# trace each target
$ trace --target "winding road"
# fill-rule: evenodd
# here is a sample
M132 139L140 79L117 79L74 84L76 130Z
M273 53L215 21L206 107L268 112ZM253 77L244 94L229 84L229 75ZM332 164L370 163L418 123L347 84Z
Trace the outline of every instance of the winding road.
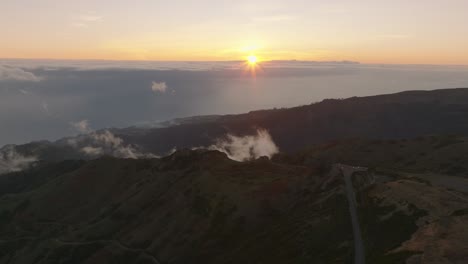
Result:
M355 259L354 264L365 264L365 253L363 241L357 211L357 204L354 190L351 177L355 172L367 171L367 168L360 167L356 167L340 164L337 165L341 171L344 177L347 197L349 205L350 214L352 223L353 235L354 239Z

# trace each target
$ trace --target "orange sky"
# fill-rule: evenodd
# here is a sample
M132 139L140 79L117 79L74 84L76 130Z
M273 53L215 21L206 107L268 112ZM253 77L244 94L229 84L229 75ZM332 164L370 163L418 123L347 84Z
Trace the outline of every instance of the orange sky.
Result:
M468 0L452 0L379 1L371 0L348 1L332 0L295 0L285 1L265 0L213 1L209 0L163 1L140 0L135 2L124 0L107 1L34 0L2 1L0 21L0 58L102 59L117 60L241 60L254 53L262 60L288 59L307 60L350 60L370 63L464 64L468 64L468 18Z

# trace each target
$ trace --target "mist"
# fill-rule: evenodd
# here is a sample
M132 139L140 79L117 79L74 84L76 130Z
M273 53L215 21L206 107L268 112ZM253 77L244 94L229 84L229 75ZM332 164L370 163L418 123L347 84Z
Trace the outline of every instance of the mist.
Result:
M265 156L271 158L275 154L279 152L279 149L273 141L268 131L263 129L258 129L255 135L249 135L241 137L229 134L224 138L220 139L213 145L208 147L208 149L213 150L217 150L227 154L229 158L238 161L243 161L255 159Z
M0 149L0 174L20 171L28 168L38 160L35 156L26 156L19 154L16 150L14 146L10 145Z
M76 149L83 154L90 158L96 158L105 155L112 156L118 158L127 158L131 159L146 158L153 158L158 157L152 154L140 152L137 148L129 144L124 143L122 139L116 136L108 130L104 130L102 131L96 131L70 138L66 140L66 143Z

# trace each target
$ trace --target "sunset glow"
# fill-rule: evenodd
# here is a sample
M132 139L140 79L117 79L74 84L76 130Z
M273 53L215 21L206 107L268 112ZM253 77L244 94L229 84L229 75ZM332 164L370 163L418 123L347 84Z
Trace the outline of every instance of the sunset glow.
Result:
M0 264L55 263L195 263L218 264L239 263L297 264L310 263L460 263L468 258L467 176L468 130L468 0L235 0L0 0L0 211Z
M277 60L336 61L347 60L365 63L408 64L468 64L468 43L467 18L468 1L450 0L444 1L428 0L421 9L421 1L303 1L299 0L285 1L275 0L233 1L159 1L143 0L129 10L127 1L114 2L85 0L81 1L63 1L47 0L39 1L25 0L21 1L1 1L0 6L2 13L0 20L0 58L30 58L114 60L189 61L223 61L244 60L253 52L262 61Z

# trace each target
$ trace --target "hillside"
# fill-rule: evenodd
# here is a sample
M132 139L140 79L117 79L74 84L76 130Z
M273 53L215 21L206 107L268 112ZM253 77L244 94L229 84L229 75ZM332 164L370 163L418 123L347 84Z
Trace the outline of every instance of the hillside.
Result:
M43 164L32 170L5 175L0 178L0 186L7 182L16 188L1 189L0 197L0 263L353 263L353 240L348 205L345 194L343 175L328 163L311 165L281 161L270 161L264 158L247 162L237 162L229 159L222 152L200 151L180 151L161 159L117 159L108 157L86 162L66 162ZM368 263L402 263L409 258L427 263L461 263L467 256L461 247L468 242L468 234L464 227L468 222L466 193L458 190L450 190L417 177L410 177L404 172L371 172L354 174L353 183L357 195L359 219L362 229ZM291 160L301 160L301 156L291 156ZM439 248L437 252L432 251L435 246Z
M368 167L386 169L392 169L409 172L420 173L435 173L463 177L468 177L468 165L466 161L468 158L468 137L464 136L449 135L441 136L431 135L405 139L375 140L357 139L341 140L333 141L323 144L317 144L306 148L291 156L285 155L279 155L274 159L288 159L288 162L313 165L319 163L325 163L329 164L338 163L355 164Z
M294 108L256 111L245 114L220 116L194 117L167 122L167 126L155 128L135 127L119 129L115 128L92 132L87 134L62 139L54 142L42 141L13 146L6 146L0 150L0 174L3 167L16 165L1 161L17 155L32 159L51 161L58 161L66 159L91 159L104 155L127 158L158 156L166 155L177 149L201 147L207 147L230 134L239 136L252 135L259 129L267 130L281 152L291 153L312 145L338 140L353 139L371 139L380 140L403 139L434 135L451 135L468 136L468 89L445 89L432 91L413 91L394 94L365 97L356 97L345 99L333 99Z
M455 89L332 100L295 108L258 111L242 115L199 117L180 120L166 127L109 129L62 139L55 142L42 141L19 145L10 145L0 148L0 264L55 263L271 263L353 263L353 258L365 259L367 263L465 263L468 256L464 247L468 242L468 163L468 89Z
M144 134L127 133L115 129L114 133L129 143L140 146L146 151L154 153L165 153L174 148L184 148L210 145L216 139L228 133L241 135L252 134L258 127L269 131L274 141L283 152L297 151L312 144L328 142L332 140L355 138L378 139L399 139L430 135L449 134L468 135L468 89L445 89L432 91L411 91L394 94L364 97L355 97L341 100L331 99L309 105L286 109L281 109L257 111L239 115L223 116L213 120L199 123L185 124L163 128L146 130Z

